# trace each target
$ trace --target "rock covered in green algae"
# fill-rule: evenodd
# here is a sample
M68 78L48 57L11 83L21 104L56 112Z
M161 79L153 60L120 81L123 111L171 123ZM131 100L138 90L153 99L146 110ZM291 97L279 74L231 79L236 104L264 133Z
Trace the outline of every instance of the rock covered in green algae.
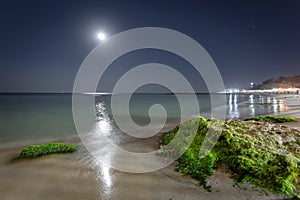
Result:
M55 143L44 144L40 144L32 145L25 147L21 152L19 156L19 158L33 158L41 156L50 154L65 153L69 153L73 152L77 150L77 148L75 145L64 143L59 142L55 142Z
M266 122L233 120L227 121L208 121L200 117L199 128L194 140L190 146L178 160L178 164L176 170L190 176L199 181L199 184L210 191L210 187L207 183L206 178L213 174L213 169L215 169L223 163L227 165L232 171L236 180L241 183L250 182L259 187L267 188L275 193L290 195L297 195L299 187L299 183L300 145L300 132L295 129ZM216 135L219 136L217 141L213 148L205 153L201 153L201 147L205 137L210 137L215 132L212 130L221 130L220 132L215 131ZM175 137L178 127L163 135L163 145L167 144ZM172 153L168 149L164 149L165 156ZM209 140L204 143L209 143ZM211 144L215 143L212 140ZM184 123L190 123L189 121Z
M254 117L253 117L245 119L245 121L251 121L249 120L258 121L264 121L274 123L280 123L291 122L295 122L298 120L295 117L291 116L256 116Z

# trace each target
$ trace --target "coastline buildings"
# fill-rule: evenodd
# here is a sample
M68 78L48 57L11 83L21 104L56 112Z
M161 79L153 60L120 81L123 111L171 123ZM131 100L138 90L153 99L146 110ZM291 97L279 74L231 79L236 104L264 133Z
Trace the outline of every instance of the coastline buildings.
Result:
M274 88L270 89L263 89L259 90L245 89L240 90L238 89L227 89L224 91L220 93L223 93L230 94L234 93L245 94L299 94L300 96L300 88Z

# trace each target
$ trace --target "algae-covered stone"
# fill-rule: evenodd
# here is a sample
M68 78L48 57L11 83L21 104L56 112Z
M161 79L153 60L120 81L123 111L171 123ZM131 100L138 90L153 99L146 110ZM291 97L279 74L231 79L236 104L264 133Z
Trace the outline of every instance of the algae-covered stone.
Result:
M270 123L263 121L243 121L239 120L221 121L208 121L202 118L199 126L198 131L192 143L178 160L178 164L176 170L190 176L199 181L199 185L209 190L210 188L206 180L209 176L213 174L213 170L222 164L226 164L232 171L235 177L238 182L250 182L257 186L269 189L275 193L279 193L289 195L297 195L299 186L298 180L300 171L299 167L300 163L300 132L295 129ZM167 144L175 137L178 127L163 135L163 145ZM201 148L207 145L212 145L215 143L214 147L204 154L200 151L207 148ZM188 137L188 132L187 130L184 137ZM218 141L214 140L218 135ZM189 121L184 123L190 123ZM214 135L214 129L216 134Z
M50 154L63 153L69 153L73 152L77 150L77 148L75 145L64 143L59 142L55 142L55 143L44 144L40 144L32 145L25 147L21 152L19 156L19 158L33 158L41 156Z
M298 120L295 117L291 116L256 116L254 117L253 117L245 119L245 121L251 121L249 120L259 121L263 121L275 123L280 123L291 122L295 122Z

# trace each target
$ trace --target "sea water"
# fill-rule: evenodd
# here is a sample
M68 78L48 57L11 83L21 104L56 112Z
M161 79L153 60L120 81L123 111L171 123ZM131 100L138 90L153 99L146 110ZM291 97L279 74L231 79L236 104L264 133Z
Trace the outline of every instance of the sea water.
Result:
M0 94L0 143L6 142L47 138L55 138L76 135L77 133L73 120L72 109L72 94L33 94L16 93L12 94ZM225 106L226 110L226 119L242 119L248 117L257 115L272 114L288 110L283 101L278 100L274 97L258 95L249 95L227 94L225 97L225 102L217 101L217 107L221 106ZM174 94L134 94L131 98L129 105L130 116L137 125L144 126L150 123L149 108L155 104L159 104L163 106L167 114L166 126L173 127L180 122L181 112L180 107L180 103ZM221 99L221 95L198 94L197 98L200 108L200 112L191 107L189 112L191 116L185 116L187 119L196 116L201 115L205 117L210 117L211 111L211 98L217 99ZM100 104L102 108L98 114L105 112L112 122L114 118L111 107L111 95L105 95L96 95L95 100L95 106ZM178 94L183 101L187 102L191 101L192 94ZM116 115L129 117L117 109ZM153 117L161 117L155 116L155 112ZM120 98L123 95L119 94Z

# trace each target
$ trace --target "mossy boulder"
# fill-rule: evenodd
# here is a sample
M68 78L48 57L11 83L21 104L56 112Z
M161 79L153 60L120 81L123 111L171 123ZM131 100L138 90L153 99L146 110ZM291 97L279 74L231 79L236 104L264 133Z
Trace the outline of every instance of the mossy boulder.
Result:
M73 152L77 150L77 148L75 145L64 143L59 142L55 142L55 143L44 144L40 144L32 145L25 147L21 152L18 158L34 158L45 155L52 154L65 153L69 153Z
M233 120L227 121L209 121L202 118L197 134L192 143L178 160L178 164L176 170L190 176L199 181L199 184L210 191L210 187L207 183L206 179L213 174L213 170L218 168L222 164L227 165L232 171L237 182L245 183L250 182L256 186L266 188L276 193L291 195L297 195L299 187L298 181L300 170L300 132L295 129L266 122ZM163 135L163 145L167 144L175 137L178 127ZM206 149L207 143L214 147L210 149L208 148L206 152L200 152ZM171 152L165 151L165 157ZM219 139L215 140L216 136ZM189 121L184 123L190 123Z

